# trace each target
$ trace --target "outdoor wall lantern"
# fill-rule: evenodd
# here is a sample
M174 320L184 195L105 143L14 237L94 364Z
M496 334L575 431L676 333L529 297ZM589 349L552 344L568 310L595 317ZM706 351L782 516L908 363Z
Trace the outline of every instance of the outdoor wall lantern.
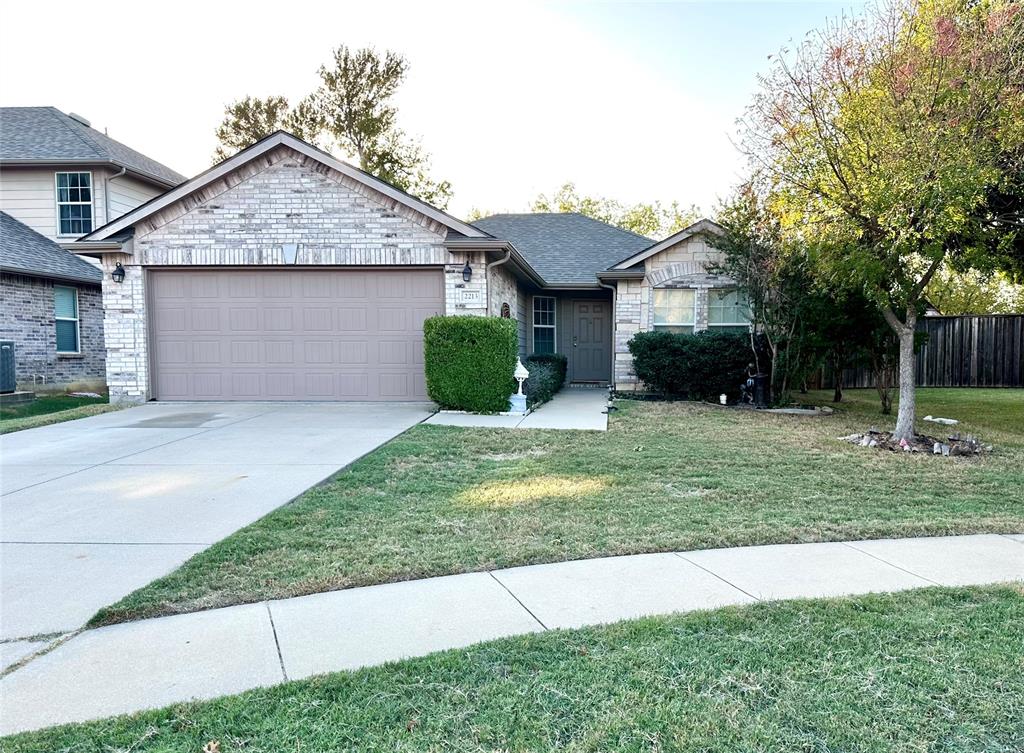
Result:
M473 271L468 261L467 261L462 271L462 277L465 282L470 282L472 275Z
M120 262L117 262L114 268L111 273L111 278L114 282L119 284L123 282L125 278L126 273L124 268Z

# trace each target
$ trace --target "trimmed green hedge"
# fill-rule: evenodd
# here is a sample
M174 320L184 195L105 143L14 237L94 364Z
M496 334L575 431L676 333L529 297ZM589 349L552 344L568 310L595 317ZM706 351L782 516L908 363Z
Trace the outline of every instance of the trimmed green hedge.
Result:
M732 399L736 399L745 380L748 363L755 362L749 333L736 333L704 331L693 334L679 334L660 331L638 332L628 343L636 376L653 390L668 396L681 396L691 399L717 401L720 394L725 393Z
M530 376L525 383L524 388L528 405L533 406L543 403L551 399L561 388L565 381L567 370L567 359L565 355L559 354L533 354L524 360L524 366L530 371Z
M424 354L428 396L443 409L491 413L508 410L509 395L514 391L514 373L518 348L517 326L514 320L494 317L458 316L437 316L424 321Z

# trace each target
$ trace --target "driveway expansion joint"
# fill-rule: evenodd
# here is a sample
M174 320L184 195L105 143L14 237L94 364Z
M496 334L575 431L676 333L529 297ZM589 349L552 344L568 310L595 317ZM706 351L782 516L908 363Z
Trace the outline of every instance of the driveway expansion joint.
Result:
M928 578L871 553L857 547L854 542L841 542L846 546L858 552L866 555L889 566L922 580L934 586L942 586L943 584L937 581Z
M269 601L263 602L270 623L278 659L282 675L285 682L289 680L287 670L284 662L277 630L274 621Z
M732 588L749 597L755 601L762 601L761 598L740 587L712 570L686 557L684 553L680 552L673 552L674 555L695 566L712 576L716 578Z
M487 571L491 578L501 586L530 616L534 620L540 625L543 630L548 631L549 629L525 603L514 593L509 588L509 587L498 578L494 571Z

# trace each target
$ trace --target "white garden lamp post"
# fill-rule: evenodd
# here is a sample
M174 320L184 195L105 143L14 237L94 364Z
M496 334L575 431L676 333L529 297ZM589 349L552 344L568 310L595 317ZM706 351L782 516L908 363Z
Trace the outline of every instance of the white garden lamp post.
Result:
M529 372L518 358L514 372L514 377L518 383L518 391L510 397L510 403L509 412L525 414L527 406L526 403L526 397L523 391L523 384L525 380L529 378Z

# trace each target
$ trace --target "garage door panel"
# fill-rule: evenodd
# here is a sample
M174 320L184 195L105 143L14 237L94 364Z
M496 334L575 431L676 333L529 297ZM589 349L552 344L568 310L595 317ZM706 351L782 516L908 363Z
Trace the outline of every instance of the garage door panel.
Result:
M221 310L213 307L193 307L190 312L191 314L191 331L210 332L218 332L221 328Z
M424 320L443 311L443 276L440 270L334 270L152 270L150 278L155 390L158 399L245 400L426 400L423 360L422 328Z

